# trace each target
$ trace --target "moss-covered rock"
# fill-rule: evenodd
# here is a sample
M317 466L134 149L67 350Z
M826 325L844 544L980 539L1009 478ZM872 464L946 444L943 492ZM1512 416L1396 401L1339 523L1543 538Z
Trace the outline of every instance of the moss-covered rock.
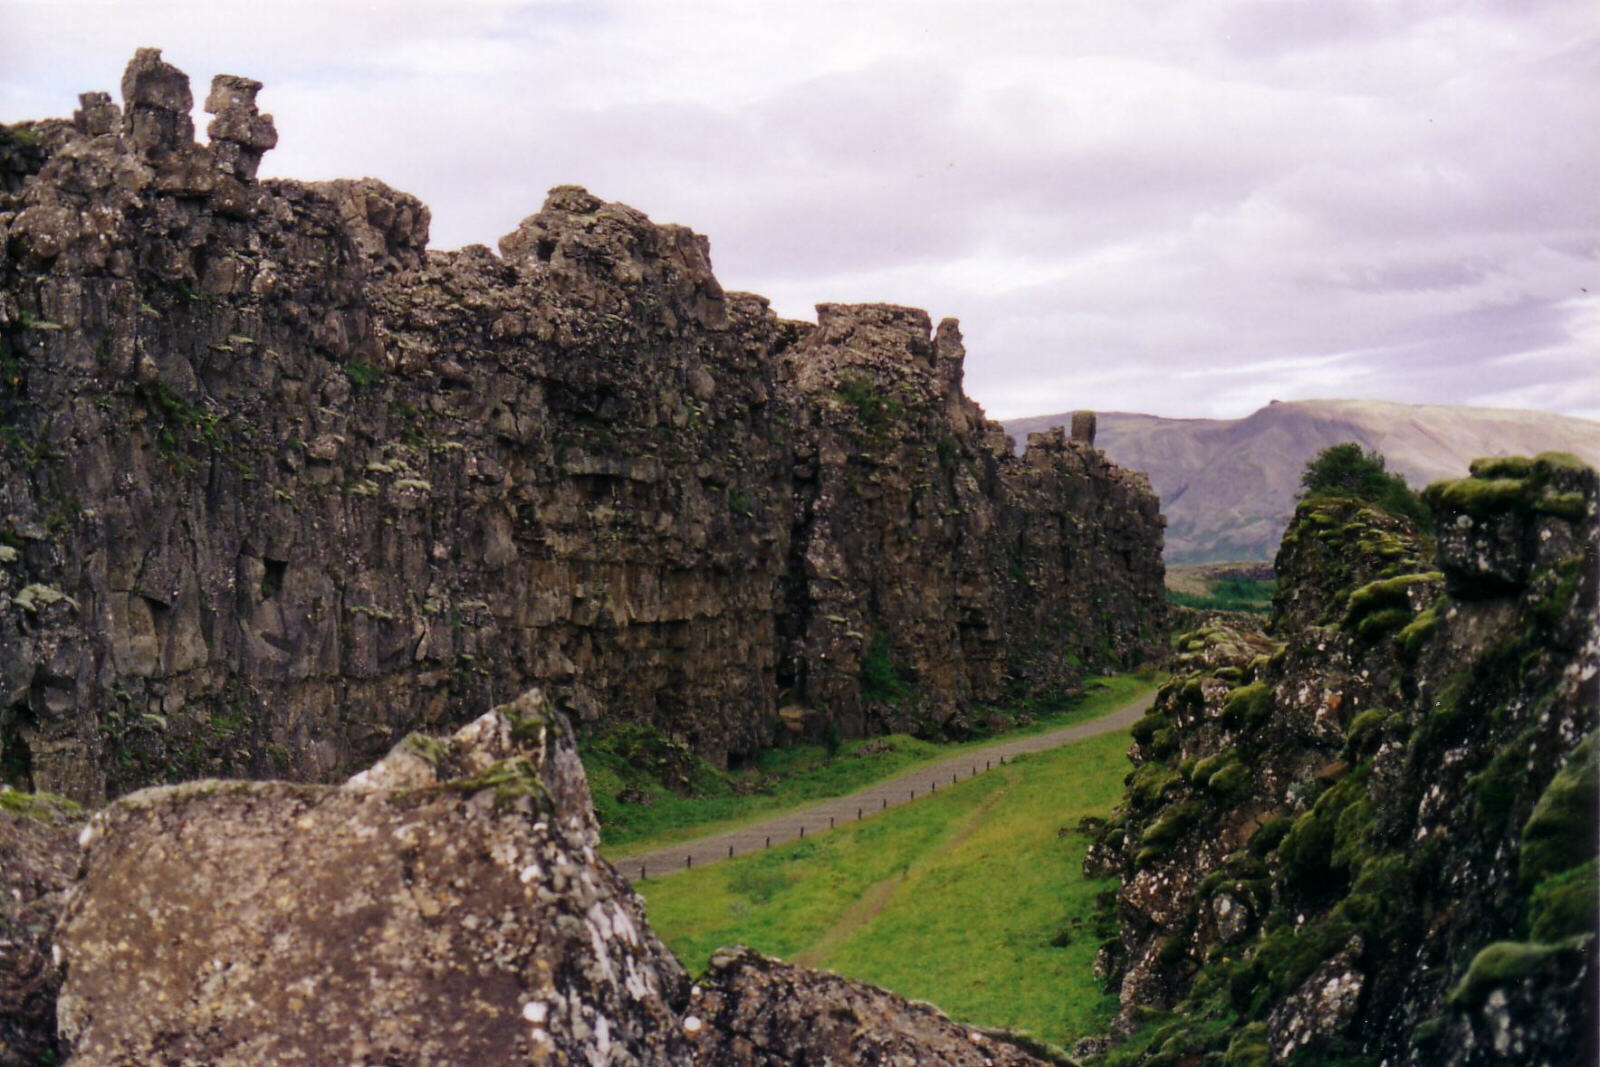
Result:
M1600 804L1600 764L1597 760L1600 733L1590 733L1572 753L1565 765L1552 779L1523 827L1519 862L1520 878L1525 886L1533 886L1548 877L1584 863L1595 856L1597 847L1597 808Z
M1471 513L1453 493L1438 489L1436 568L1424 563L1424 542L1401 521L1347 500L1304 506L1279 555L1274 637L1282 649L1226 680L1195 651L1170 688L1160 727L1188 789L1135 817L1124 845L1122 941L1109 960L1136 961L1107 972L1121 987L1128 1063L1272 1062L1465 1067L1512 1062L1588 1062L1596 1012L1596 820L1600 775L1592 711L1600 702L1595 476L1568 463L1541 457L1477 464ZM1566 492L1579 495L1582 507L1538 505ZM1167 1008L1160 1022L1142 1020L1141 1004ZM1182 957L1163 961L1162 944L1182 944Z
M1586 863L1546 878L1535 887L1528 901L1528 936L1538 942L1551 943L1595 932L1600 926L1600 860L1592 859Z

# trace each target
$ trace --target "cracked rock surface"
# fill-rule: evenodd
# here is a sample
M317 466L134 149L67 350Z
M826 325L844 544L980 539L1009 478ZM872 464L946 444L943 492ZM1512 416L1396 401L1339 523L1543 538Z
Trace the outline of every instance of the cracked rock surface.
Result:
M84 878L74 887L59 941L66 979L58 1010L61 1034L78 1064L550 1063L686 1063L687 1047L670 1002L683 996L686 975L645 924L641 900L595 852L596 833L569 727L532 692L441 741L414 739L343 787L208 781L141 791L97 814L89 826Z
M309 183L255 177L278 135L259 82L224 73L205 96L209 141L195 142L188 77L147 48L128 66L121 107L105 92L86 93L74 118L0 126L0 730L0 767L13 784L94 803L152 784L219 776L334 782L374 760L411 729L443 730L537 684L586 730L640 724L720 765L793 733L815 739L901 730L960 733L1005 700L1072 693L1086 672L1129 667L1160 652L1164 602L1159 505L1143 475L1121 470L1085 442L1042 434L1021 458L961 387L964 351L956 321L890 305L823 305L816 324L781 320L762 297L722 290L704 237L570 185L559 187L498 246L430 251L427 206L371 178ZM870 658L895 692L866 685Z

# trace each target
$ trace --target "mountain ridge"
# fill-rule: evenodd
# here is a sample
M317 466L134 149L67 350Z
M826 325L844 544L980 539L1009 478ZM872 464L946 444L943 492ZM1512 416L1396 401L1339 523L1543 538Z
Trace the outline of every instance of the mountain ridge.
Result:
M1289 520L1303 465L1325 446L1352 440L1384 455L1389 466L1417 489L1439 479L1464 476L1471 460L1480 456L1568 451L1593 464L1600 463L1600 422L1543 412L1483 407L1405 404L1391 401L1330 398L1273 402L1239 419L1172 418L1135 412L1098 412L1097 446L1122 467L1147 471L1168 520L1166 561L1174 564L1270 559ZM1005 429L1021 444L1028 433L1070 422L1070 412L1004 420Z

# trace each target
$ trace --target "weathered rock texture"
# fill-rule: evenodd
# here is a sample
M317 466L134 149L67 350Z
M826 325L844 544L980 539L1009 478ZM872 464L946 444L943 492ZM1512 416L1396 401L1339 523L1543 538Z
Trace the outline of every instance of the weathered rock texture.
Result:
M566 1062L633 1064L687 1062L687 1049L671 1001L686 994L686 975L644 923L642 902L594 851L598 838L569 726L530 693L441 742L416 738L343 787L250 782L203 781L137 792L98 814L90 824L84 879L74 887L59 939L66 979L57 1010L61 1034L76 1064L529 1063Z
M0 1067L28 1067L60 1061L56 1029L55 1004L61 976L51 951L55 926L79 864L78 836L84 819L73 804L57 798L21 793L0 787Z
M1148 484L1081 443L1046 437L1021 459L960 389L963 353L956 325L907 308L824 306L816 326L779 320L760 297L723 292L711 271L705 238L565 186L491 251L428 252L428 209L371 179L311 185L252 177L277 134L248 79L220 75L208 96L211 143L193 143L186 78L146 49L128 67L122 114L106 94L86 93L75 119L0 127L0 750L8 780L92 800L152 783L222 773L328 781L372 758L410 728L452 722L536 682L587 725L603 714L643 721L720 762L772 741L784 707L801 730L959 729L974 706L1073 685L1084 667L1128 666L1154 649L1161 629L1161 522Z
M1103 950L1100 965L1121 990L1122 1032L1148 1044L1140 1063L1198 1062L1209 1051L1228 1064L1359 1062L1418 1065L1594 1063L1596 1015L1597 788L1596 707L1600 705L1600 629L1597 620L1596 474L1566 455L1478 461L1470 478L1430 487L1437 545L1401 520L1354 499L1303 502L1278 555L1279 592L1270 635L1219 622L1182 637L1179 669L1135 731L1134 770L1124 807L1090 855L1099 868L1120 872L1121 937Z
M66 977L57 1011L66 1062L85 1065L385 1063L390 1065L560 1063L631 1065L922 1064L1022 1067L1043 1063L1001 1036L960 1027L934 1010L868 986L740 952L722 954L696 987L646 925L642 901L596 852L597 829L569 724L534 691L439 740L412 734L381 762L341 786L210 780L144 790L113 803L89 823L82 877L72 888L57 945Z
M927 1004L911 1003L883 990L829 973L799 968L739 947L714 954L707 972L692 990L684 1018L696 1064L726 1067L822 1067L829 1065L945 1067L1028 1067L1045 1062L1019 1047L1006 1035L959 1025Z

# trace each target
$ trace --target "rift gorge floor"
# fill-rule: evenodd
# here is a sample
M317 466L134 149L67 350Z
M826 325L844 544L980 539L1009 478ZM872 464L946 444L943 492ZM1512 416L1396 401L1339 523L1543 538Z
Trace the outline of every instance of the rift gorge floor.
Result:
M1020 1031L1059 1046L1108 1028L1117 1000L1101 991L1092 973L1096 949L1112 928L1098 929L1095 898L1115 889L1115 879L1089 880L1081 872L1088 840L1075 829L1084 816L1106 816L1122 795L1130 736L1123 728L1040 753L1030 754L865 821L728 861L637 883L656 931L693 974L703 970L713 950L740 943L791 961L831 969L934 1004L959 1021ZM1152 687L1149 682L1118 678L1077 712L1081 719L1107 713Z

